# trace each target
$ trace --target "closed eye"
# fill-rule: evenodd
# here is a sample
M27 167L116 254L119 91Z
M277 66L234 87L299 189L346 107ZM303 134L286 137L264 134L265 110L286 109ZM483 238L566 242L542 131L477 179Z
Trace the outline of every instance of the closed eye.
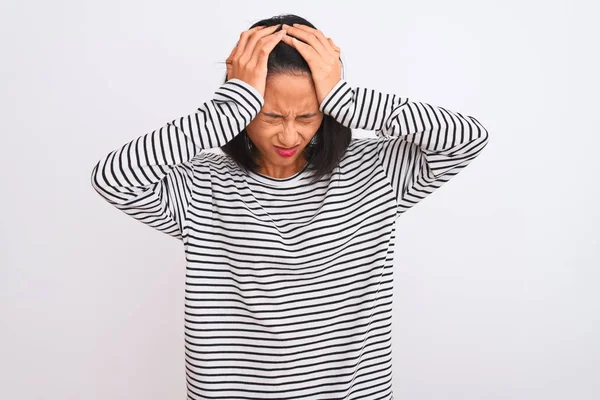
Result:
M308 113L300 115L296 118L307 120L305 119L309 119L317 115L316 113ZM283 118L283 115L281 115L274 113L262 113L266 116L270 118Z

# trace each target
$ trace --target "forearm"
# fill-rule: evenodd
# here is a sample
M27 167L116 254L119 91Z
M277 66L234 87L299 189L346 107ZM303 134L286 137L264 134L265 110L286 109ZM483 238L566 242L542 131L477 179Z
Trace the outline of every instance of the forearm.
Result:
M439 152L453 151L458 153L468 151L468 144L485 140L488 135L487 131L475 118L424 103L420 102L412 102L406 97L365 88L351 86L346 80L340 80L324 100L321 105L321 110L331 116L346 127L375 131L381 136L402 136L405 140L417 144L421 149Z
M238 79L231 79L218 88L213 99L203 103L195 112L172 121L163 126L129 142L105 156L94 167L92 173L92 186L108 200L117 203L132 200L136 195L160 181L175 167L190 162L201 150L223 146L248 125L261 109L264 99L253 87Z

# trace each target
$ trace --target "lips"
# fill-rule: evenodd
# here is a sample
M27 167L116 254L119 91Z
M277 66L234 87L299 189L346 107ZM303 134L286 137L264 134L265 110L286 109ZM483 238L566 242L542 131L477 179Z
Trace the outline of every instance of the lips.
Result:
M276 146L275 147L284 151L288 151L287 152L291 151L296 150L298 146L293 147L291 148L287 148Z
M296 146L292 148L284 148L276 146L274 146L277 153L281 156L285 157L289 157L293 156L296 152L299 146Z

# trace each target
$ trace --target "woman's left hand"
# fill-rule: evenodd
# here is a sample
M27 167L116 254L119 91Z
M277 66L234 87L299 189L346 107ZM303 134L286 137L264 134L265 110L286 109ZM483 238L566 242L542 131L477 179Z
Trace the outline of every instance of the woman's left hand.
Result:
M333 87L341 80L341 72L340 49L331 39L326 37L321 31L302 24L295 24L292 26L285 24L281 28L286 30L287 34L281 40L298 51L307 62L310 68L315 86L318 101L320 105ZM300 40L292 40L293 36Z

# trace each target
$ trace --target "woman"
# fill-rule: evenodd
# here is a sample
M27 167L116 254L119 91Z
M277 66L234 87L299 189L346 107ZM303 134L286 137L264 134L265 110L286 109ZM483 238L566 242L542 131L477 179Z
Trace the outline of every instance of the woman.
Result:
M187 263L185 309L185 343L188 399L223 399L346 398L392 399L391 330L394 235L396 219L468 165L488 143L488 132L475 118L402 97L351 85L341 77L340 49L309 22L295 15L286 15L259 21L243 34L227 60L227 76L212 98L199 106L195 112L172 121L108 154L93 169L91 182L98 193L117 208L148 225L183 241ZM376 131L376 138L351 139L351 127ZM220 146L225 155L201 151Z

